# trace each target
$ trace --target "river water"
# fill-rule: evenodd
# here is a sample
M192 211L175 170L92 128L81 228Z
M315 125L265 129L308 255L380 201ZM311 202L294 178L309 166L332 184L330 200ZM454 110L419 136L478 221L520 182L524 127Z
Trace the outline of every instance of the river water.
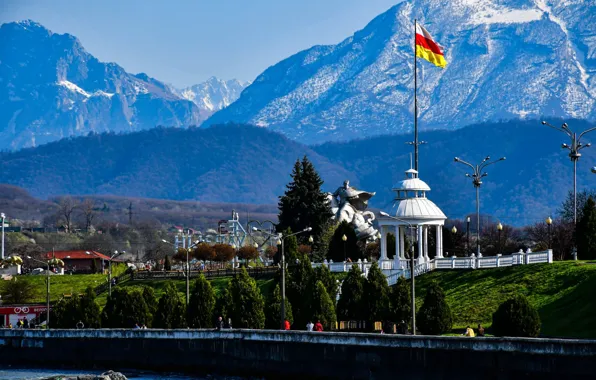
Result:
M25 380L44 379L50 377L63 375L67 376L86 375L100 375L108 370L102 371L93 370L89 371L81 370L30 369L22 368L0 368L0 380ZM217 376L194 377L178 374L159 373L134 371L121 371L129 380L188 380L192 379L199 380L243 380L249 378Z

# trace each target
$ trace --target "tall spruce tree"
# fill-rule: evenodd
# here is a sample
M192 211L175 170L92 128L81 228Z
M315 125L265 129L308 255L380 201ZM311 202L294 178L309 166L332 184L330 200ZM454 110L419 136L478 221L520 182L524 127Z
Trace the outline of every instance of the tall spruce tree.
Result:
M156 312L153 319L153 327L167 329L182 328L185 324L185 306L174 285L171 281L167 281L164 288L164 292L160 298Z
M312 298L312 316L313 322L320 321L326 330L330 330L335 328L336 320L336 313L334 303L328 294L324 285L321 281L317 281L314 287L314 290Z
M189 303L187 309L187 322L189 327L198 328L208 328L213 327L213 316L215 305L215 294L210 282L200 273L198 278L194 282L190 295Z
M584 205L581 215L581 219L579 219L576 231L576 236L578 251L578 257L585 259L596 259L596 204L591 196L589 196Z
M287 190L283 196L281 196L278 204L279 210L278 222L277 230L281 232L290 227L293 232L301 231L308 227L312 228L312 234L314 238L313 250L317 251L320 237L323 233L328 222L332 215L326 194L321 189L323 182L313 165L305 155L301 161L297 159L292 172L292 181L286 186ZM298 242L305 244L308 240L308 234L303 234L298 236Z
M398 323L403 321L409 324L411 320L411 308L410 285L406 279L401 275L396 284L391 288L390 303L389 319Z
M228 289L229 297L225 306L227 313L227 318L231 318L232 322L235 327L260 329L264 328L265 322L264 305L264 301L254 279L249 276L245 268L242 269L228 284Z
M448 304L447 304L443 290L437 282L433 282L428 288L422 305L417 314L417 327L424 335L441 335L451 330L452 326L452 314Z
M362 272L357 265L353 265L341 286L341 292L337 307L339 321L349 321L351 320L362 321L366 319L367 312L364 303L364 290L366 279L362 276Z
M281 304L282 300L280 288L279 284L277 284L273 292L267 302L265 313L266 320L265 323L265 328L270 329L280 329L281 325ZM292 306L287 297L286 296L285 303L285 317L292 325L294 321L292 310ZM303 328L300 325L299 328Z
M390 289L385 276L375 261L369 270L367 279L364 286L364 296L368 320L370 329L374 327L374 322L384 322L388 316L389 306L389 297Z

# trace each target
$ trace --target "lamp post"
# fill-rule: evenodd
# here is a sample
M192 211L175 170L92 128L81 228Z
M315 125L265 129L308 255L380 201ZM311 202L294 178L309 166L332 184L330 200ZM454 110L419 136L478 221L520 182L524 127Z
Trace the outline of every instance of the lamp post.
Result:
M312 231L312 227L308 227L303 230L298 232L287 235L280 233L277 234L277 244L281 245L282 249L281 254L282 287L281 288L282 294L280 322L280 329L285 331L285 267L285 263L284 242L286 238L306 232ZM271 236L275 235L270 233L257 228L258 227L253 227L253 230L262 232Z
M466 250L466 255L467 257L470 253L470 225L471 219L469 215L466 220L467 229L466 230L467 237Z
M344 252L344 262L348 261L347 260L346 251L346 245L347 237L344 233L342 237Z
M415 286L415 247L414 240L412 237L411 252L410 258L411 260L411 300L412 322L412 335L416 335L416 315ZM407 221L390 215L384 211L380 211L380 215L385 217L399 221L408 225L408 227L412 233L414 228L417 228ZM400 237L396 237L397 240ZM400 254L397 251L396 254Z
M501 253L501 234L503 229L503 225L499 222L497 226L498 234L498 253Z
M473 165L455 156L454 161L461 163L468 166L472 169L472 174L466 173L466 177L472 178L472 182L476 190L476 205L477 227L477 256L482 257L480 250L480 209L479 190L482 183L482 178L489 175L483 170L488 166L506 159L504 156L499 159L494 161L489 161L491 156L487 156L481 163L477 165Z
M556 127L545 121L542 121L542 124L564 133L570 138L572 144L562 144L561 147L569 150L569 155L570 159L573 163L573 178L574 208L574 224L577 224L577 162L581 156L580 150L591 146L591 144L581 144L581 138L586 134L592 131L596 130L596 127L584 131L579 134L579 136L568 127L567 123L563 123L561 127Z
M50 263L51 259L46 262L32 258L31 256L27 256L28 259L38 262L42 264L47 265L46 288L46 328L49 329L50 327Z
M551 229L553 221L551 217L549 215L545 221L547 225L548 231L548 249L551 249L552 247L552 240Z
M4 260L5 244L5 237L4 233L5 217L6 217L4 213L0 213L0 217L2 225L1 226L1 235L2 233L1 240L1 259Z
M188 306L190 294L190 284L189 286L190 278L189 253L192 248L193 248L200 243L200 240L196 240L192 245L186 248L184 248L186 252L186 271L185 275L186 279L186 303ZM176 248L178 247L174 244L165 240L166 239L162 239L162 242L169 244Z

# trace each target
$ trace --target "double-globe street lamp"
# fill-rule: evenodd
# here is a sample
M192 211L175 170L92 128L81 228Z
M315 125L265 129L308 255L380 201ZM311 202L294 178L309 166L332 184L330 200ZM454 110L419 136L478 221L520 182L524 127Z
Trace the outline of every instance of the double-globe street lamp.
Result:
M473 165L457 157L453 158L455 162L458 162L470 167L472 170L472 174L466 173L466 177L472 178L472 182L476 190L476 205L477 227L477 248L476 252L478 257L482 257L480 250L480 214L479 191L480 187L482 183L482 178L489 175L483 170L488 166L504 160L507 158L503 157L497 160L490 161L490 156L487 156L481 163L477 165Z
M416 312L415 289L415 243L412 236L411 253L411 269L410 273L411 281L411 295L412 327L412 334L416 336ZM413 232L413 229L418 228L407 221L403 219L392 216L384 211L380 211L380 215L384 217L396 220L403 223L407 225L411 232ZM400 254L399 252L396 252L396 256ZM396 240L400 238L396 236Z
M499 222L497 226L498 234L498 253L501 253L501 234L503 229L503 225Z
M192 248L196 247L200 242L200 240L196 240L193 244L186 248L182 248L186 251L186 302L187 306L189 302L190 292L190 271L189 258L189 254ZM174 244L165 240L166 239L162 239L162 242L169 244L173 246L177 249L179 248Z
M277 244L282 246L281 255L281 260L282 284L281 289L282 295L281 308L280 323L280 327L283 331L285 328L285 258L284 245L285 239L302 233L312 231L312 227L307 227L301 231L294 233L286 235L282 233L277 233ZM270 234L269 232L253 227L253 231L258 231L262 233L267 234L271 236L275 236L275 234ZM309 242L313 242L312 236L309 237Z

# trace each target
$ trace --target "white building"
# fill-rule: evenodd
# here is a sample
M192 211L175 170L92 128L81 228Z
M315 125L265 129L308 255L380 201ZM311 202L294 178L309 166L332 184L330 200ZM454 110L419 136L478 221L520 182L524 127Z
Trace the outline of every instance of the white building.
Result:
M411 236L416 235L410 242L417 242L418 249L417 264L424 263L430 261L428 253L428 233L436 233L436 249L435 258L443 258L443 241L442 228L447 218L443 212L427 197L427 192L431 190L427 184L418 178L418 172L412 168L405 172L405 179L395 184L392 189L395 193L395 215L381 214L378 221L381 238L381 252L379 262L382 269L393 269L406 268L405 241L407 235ZM392 233L395 237L396 253L393 264L387 256L387 233Z

